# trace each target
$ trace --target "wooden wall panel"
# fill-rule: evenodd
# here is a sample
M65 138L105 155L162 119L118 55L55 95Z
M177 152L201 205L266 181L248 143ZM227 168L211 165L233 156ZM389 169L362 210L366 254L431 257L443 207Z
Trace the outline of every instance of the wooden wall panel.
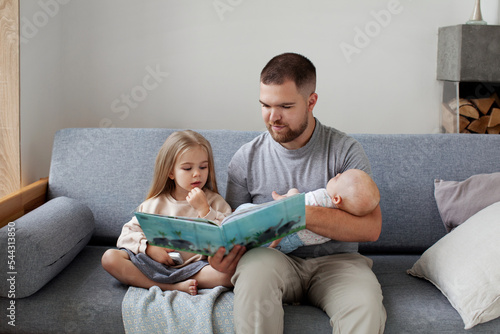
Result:
M20 165L20 133L19 100L19 0L0 0L0 197L19 190L21 184L20 180L21 176Z

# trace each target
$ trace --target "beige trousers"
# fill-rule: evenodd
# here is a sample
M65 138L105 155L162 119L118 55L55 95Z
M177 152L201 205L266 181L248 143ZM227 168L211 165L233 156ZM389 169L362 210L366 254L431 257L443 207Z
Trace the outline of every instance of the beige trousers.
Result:
M236 333L283 333L284 313L282 303L290 303L306 301L324 310L330 318L330 323L333 328L333 333L357 333L362 334L383 333L386 319L386 312L382 302L382 291L377 279L371 269L372 261L357 253L341 254L305 259L286 255L274 249L268 248L257 248L247 252L241 259L232 280L235 286L234 311Z

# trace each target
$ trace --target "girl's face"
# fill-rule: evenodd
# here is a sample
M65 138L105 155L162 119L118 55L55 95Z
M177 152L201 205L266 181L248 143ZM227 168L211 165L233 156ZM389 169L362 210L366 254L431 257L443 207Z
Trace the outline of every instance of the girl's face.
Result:
M175 189L172 195L176 200L186 200L186 197L191 190L197 187L201 189L204 187L207 181L209 172L209 164L207 152L200 146L196 146L189 149L177 156L173 170L169 176L175 183Z

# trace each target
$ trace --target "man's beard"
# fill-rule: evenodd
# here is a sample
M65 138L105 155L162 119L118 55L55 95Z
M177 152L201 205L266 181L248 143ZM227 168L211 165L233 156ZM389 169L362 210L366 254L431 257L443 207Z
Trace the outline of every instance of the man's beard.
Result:
M289 128L288 125L280 123L281 122L276 122L272 124L267 124L267 128L270 134L275 141L279 143L288 143L294 140L300 136L306 129L308 126L308 122L307 113L306 115L303 122L301 123L299 128L295 130ZM277 126L285 125L287 130L285 132L278 134L273 131L272 128L273 125L279 125Z

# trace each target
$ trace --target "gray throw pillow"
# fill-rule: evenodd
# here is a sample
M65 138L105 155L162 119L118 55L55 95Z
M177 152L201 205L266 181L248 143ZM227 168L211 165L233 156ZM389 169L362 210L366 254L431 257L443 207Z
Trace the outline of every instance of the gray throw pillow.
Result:
M0 258L5 264L0 272L0 296L12 299L30 296L41 288L67 266L89 241L94 229L94 218L90 209L79 201L65 197L57 197L0 229Z
M500 172L489 174L479 174L472 176L464 181L451 181L435 180L435 198L438 208L440 214L446 229L449 232L479 211L496 202L500 201Z

